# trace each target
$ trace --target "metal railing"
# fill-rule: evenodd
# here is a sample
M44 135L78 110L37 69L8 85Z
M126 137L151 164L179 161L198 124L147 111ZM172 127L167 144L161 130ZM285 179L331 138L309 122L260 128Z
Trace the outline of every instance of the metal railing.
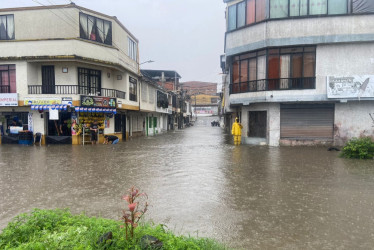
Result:
M278 90L292 90L311 89L315 89L315 77L307 77L303 78L289 78L269 79L257 80L230 84L230 94L244 93L251 92L267 91Z
M126 92L120 91L115 89L111 89L103 88L101 89L102 93L102 96L109 97L119 98L126 99Z
M0 85L0 93L10 93L10 86L8 85Z
M113 89L101 88L101 90L97 88L93 87L92 88L84 86L74 85L57 85L53 86L33 85L28 85L28 94L61 94L84 95L90 95L110 97L126 99L126 92L121 91Z

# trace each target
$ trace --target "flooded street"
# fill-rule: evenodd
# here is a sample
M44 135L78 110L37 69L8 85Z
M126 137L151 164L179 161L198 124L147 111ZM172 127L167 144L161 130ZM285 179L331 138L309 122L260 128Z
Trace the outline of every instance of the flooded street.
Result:
M285 147L277 148L242 145L235 147L229 135L223 133L222 129L210 126L211 118L199 118L196 126L154 137L138 138L116 145L73 146L69 145L34 146L0 145L0 229L4 228L11 219L20 213L29 211L33 208L71 208L72 213L81 213L115 219L120 219L122 205L121 196L133 184L148 194L150 206L146 219L166 225L177 234L212 237L232 247L242 249L306 249L371 249L374 244L374 161L340 159L337 152L330 152L322 147Z

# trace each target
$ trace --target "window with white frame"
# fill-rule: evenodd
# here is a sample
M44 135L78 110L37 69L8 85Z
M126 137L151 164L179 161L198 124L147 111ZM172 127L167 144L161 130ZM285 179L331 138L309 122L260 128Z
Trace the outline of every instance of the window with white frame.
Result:
M130 38L128 38L128 54L130 58L136 61L137 59L137 49L136 42L134 41Z

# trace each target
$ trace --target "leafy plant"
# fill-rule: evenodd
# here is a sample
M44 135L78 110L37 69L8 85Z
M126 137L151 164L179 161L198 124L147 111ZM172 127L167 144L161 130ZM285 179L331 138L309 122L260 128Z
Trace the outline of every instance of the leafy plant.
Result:
M148 207L148 203L144 200L148 199L146 193L140 193L138 189L133 186L129 191L128 189L128 193L121 198L127 202L127 207L123 212L122 220L124 221L125 225L124 225L126 234L126 238L128 241L128 232L129 232L132 239L134 238L134 230L138 225L139 220L141 219L146 212ZM144 205L142 204L140 203L144 203ZM143 206L142 210L141 206Z
M365 159L373 159L374 155L374 143L371 139L370 137L365 137L363 138L354 138L348 142L344 148L341 154L342 157L350 158Z

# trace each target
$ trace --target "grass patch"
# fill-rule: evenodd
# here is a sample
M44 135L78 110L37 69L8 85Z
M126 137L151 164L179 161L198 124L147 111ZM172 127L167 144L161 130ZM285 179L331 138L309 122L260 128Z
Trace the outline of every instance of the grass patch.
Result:
M125 231L121 226L123 222L101 218L91 217L84 215L73 215L67 210L55 209L57 210L44 210L36 209L29 213L21 214L13 219L3 231L0 235L0 249L94 249L141 249L140 239L145 235L150 235L159 239L163 244L163 249L210 249L218 250L227 248L213 240L204 238L197 238L182 236L178 236L167 230L161 225L154 225L145 223L138 226L135 230L133 239L125 240ZM113 238L103 243L99 244L98 239L107 232L112 232Z

